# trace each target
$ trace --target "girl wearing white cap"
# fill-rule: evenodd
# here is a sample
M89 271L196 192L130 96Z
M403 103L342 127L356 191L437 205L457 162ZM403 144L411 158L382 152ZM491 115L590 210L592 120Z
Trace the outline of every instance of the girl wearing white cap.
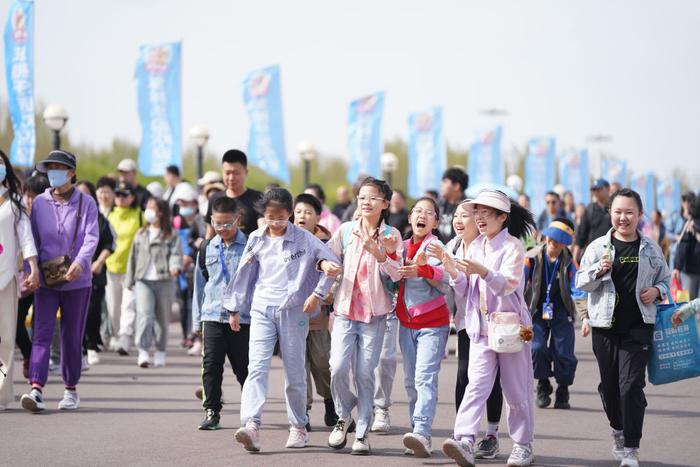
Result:
M474 210L474 218L480 234L469 246L466 259L456 262L445 255L444 267L451 277L451 282L457 295L466 297L466 307L456 312L465 314L466 330L470 339L469 382L455 421L454 438L445 440L442 451L462 466L474 467L474 444L479 428L484 405L491 392L497 373L500 369L501 386L507 405L509 435L515 442L508 462L508 466L529 466L534 460L532 449L534 426L532 393L533 370L530 346L527 342L532 338L531 317L523 296L524 280L523 269L525 250L521 239L535 229L531 213L513 202L500 191L484 190L473 201L466 204ZM489 339L489 332L496 334L496 320L513 321L516 325L512 348L502 348L495 339Z

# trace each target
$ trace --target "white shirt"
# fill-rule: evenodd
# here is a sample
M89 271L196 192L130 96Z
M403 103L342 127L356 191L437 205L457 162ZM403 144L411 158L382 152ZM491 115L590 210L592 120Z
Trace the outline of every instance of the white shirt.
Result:
M0 289L4 289L13 277L17 275L21 266L18 262L18 255L20 251L24 259L37 256L37 252L33 237L29 215L23 213L18 222L12 201L8 197L4 203L0 207L0 245L3 249L0 253ZM0 186L0 196L7 194L7 188Z
M143 280L149 280L154 281L158 280L158 275L153 261L150 258ZM161 232L160 228L149 226L148 229L149 240L149 244L153 242Z
M256 258L259 264L258 278L253 299L253 307L257 308L271 306L279 306L288 294L286 270L283 259L283 237L272 237L265 235L262 247L257 253Z

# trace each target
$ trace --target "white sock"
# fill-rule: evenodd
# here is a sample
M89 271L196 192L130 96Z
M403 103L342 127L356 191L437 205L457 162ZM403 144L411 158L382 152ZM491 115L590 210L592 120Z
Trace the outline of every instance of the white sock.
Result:
M487 427L486 436L493 436L497 438L498 436L498 424L487 423Z

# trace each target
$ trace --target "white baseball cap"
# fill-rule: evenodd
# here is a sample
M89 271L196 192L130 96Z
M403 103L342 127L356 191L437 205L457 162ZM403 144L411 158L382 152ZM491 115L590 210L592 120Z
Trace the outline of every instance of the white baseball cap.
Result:
M117 170L121 172L136 172L137 170L137 166L134 160L130 159L127 158L120 161L117 167Z
M189 202L197 201L199 194L193 186L188 183L180 183L175 189L173 193L173 200L176 202L180 200L184 201Z
M494 190L484 190L479 193L475 199L465 203L473 208L476 205L481 205L490 207L509 214L511 210L511 202L507 195L500 191Z

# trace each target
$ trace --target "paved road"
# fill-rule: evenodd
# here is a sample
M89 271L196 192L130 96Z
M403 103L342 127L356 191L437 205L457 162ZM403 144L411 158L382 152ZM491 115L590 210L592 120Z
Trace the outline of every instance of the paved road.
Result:
M240 391L231 372L226 373L224 393L227 403L222 414L223 429L215 432L200 432L196 428L204 413L192 394L199 381L199 358L186 356L172 338L167 368L141 370L135 365L135 357L120 357L115 354L103 354L103 362L84 373L79 389L82 400L81 410L71 413L54 410L63 391L59 379L53 375L45 391L49 410L37 416L21 411L18 402L6 412L0 412L0 465L22 466L27 465L127 465L140 466L163 465L226 465L259 466L291 464L313 466L351 463L355 465L451 465L450 461L438 452L442 441L450 435L454 418L453 391L456 368L454 355L444 361L440 385L440 399L434 437L436 450L433 459L422 460L404 457L401 439L408 426L407 407L400 363L393 394L395 401L391 414L394 426L389 435L369 437L375 455L364 459L349 455L349 449L334 453L325 446L329 429L322 427L312 433L310 446L302 450L288 450L283 447L287 436L281 361L275 357L272 368L269 399L265 409L262 431L262 452L251 456L233 441L234 430L239 426L238 417ZM577 340L579 368L571 396L572 410L536 409L536 433L535 450L538 466L616 466L610 455L610 436L596 389L598 381L589 338ZM697 435L700 429L700 378L647 389L648 407L641 452L643 466L700 466L700 451ZM318 400L312 412L312 424L322 422L323 406ZM508 453L512 445L506 435L502 435L501 452ZM508 454L502 454L497 460L482 462L489 465L504 465ZM26 386L15 384L17 399ZM170 335L179 335L174 325ZM454 348L455 342L452 336L449 346ZM21 378L20 371L15 371L16 378Z

